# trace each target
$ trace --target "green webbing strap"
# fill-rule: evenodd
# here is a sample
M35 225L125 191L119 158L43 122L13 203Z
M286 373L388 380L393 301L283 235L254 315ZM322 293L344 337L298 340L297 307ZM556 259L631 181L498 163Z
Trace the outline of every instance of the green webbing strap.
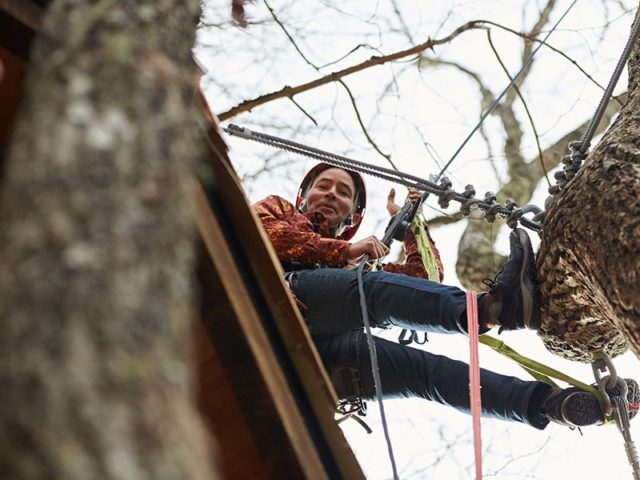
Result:
M440 283L440 277L437 263L426 232L424 221L417 215L415 215L410 227L415 236L418 252L420 255L429 280ZM398 342L402 345L408 345L412 343L423 344L428 340L425 332L424 338L421 342L418 338L418 333L414 330L403 329L399 335Z
M411 225L411 229L415 236L417 244L418 251L428 275L429 280L440 283L440 276L435 256L433 252L425 229L425 225L422 219L417 215L416 215Z
M524 356L520 354L500 340L486 335L480 335L479 340L480 342L490 347L495 351L514 360L537 380L547 383L554 388L560 388L550 377L563 381L571 385L581 389L593 395L597 398L601 396L597 388L579 381L552 368Z

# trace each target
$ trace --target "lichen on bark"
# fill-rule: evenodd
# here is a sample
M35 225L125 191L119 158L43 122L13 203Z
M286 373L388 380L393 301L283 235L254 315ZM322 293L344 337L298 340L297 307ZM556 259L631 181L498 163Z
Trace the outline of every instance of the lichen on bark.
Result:
M193 228L188 201L193 164L198 151L193 106L193 64L191 56L198 4L197 0L146 0L121 2L76 0L56 0L50 6L32 51L27 93L8 156L0 206L0 330L0 475L4 478L126 479L139 478L170 479L214 479L208 440L191 401L191 370L188 346L192 313Z
M586 362L591 361L593 352L602 349L614 357L629 348L640 358L640 296L637 292L640 268L640 98L638 94L640 75L640 43L635 46L629 61L629 99L615 121L589 156L579 172L549 206L537 262L543 297L543 325L540 334L547 347L552 351L567 358Z

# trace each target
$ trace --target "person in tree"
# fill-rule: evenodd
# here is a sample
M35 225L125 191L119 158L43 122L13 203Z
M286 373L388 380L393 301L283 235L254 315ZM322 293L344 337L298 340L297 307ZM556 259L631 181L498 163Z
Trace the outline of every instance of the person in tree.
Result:
M388 253L389 248L373 235L350 243L360 225L366 208L366 191L364 181L359 174L321 163L309 171L302 181L295 206L279 196L272 195L254 204L253 208L270 240L286 273L286 279L299 305L316 346L338 394L343 399L374 399L375 391L366 336L363 327L356 270L348 268L367 253L371 259L380 259ZM443 270L438 251L427 230L427 262L418 248L416 236L409 231L404 242L405 260L403 264L385 263L379 271L364 272L363 281L366 303L371 325L377 327L395 326L416 331L467 334L466 293L459 288L442 284ZM597 397L576 388L556 389L541 381L526 381L481 368L481 392L483 415L527 424L539 429L545 428L551 421L571 427L603 423L604 419ZM462 411L469 411L468 364L374 336L384 397L419 397L447 405ZM510 255L495 279L489 282L490 290L478 296L480 334L496 327L503 330L529 329L536 330L540 327L539 293L534 276L534 255L528 235L521 229L514 229L510 236ZM640 395L637 382L627 379L629 402L638 402ZM395 194L392 190L388 198L387 209L392 216L401 208L394 203ZM409 199L415 199L420 193L410 190ZM433 279L429 280L429 262L437 267L430 272Z

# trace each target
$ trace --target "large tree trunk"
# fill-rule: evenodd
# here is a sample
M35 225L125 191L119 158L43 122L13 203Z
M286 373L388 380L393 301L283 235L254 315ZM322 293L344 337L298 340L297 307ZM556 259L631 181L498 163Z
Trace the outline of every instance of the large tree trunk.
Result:
M629 99L619 116L598 145L589 156L584 166L548 208L538 260L538 272L542 282L544 317L541 335L548 349L573 360L590 361L592 351L601 348L613 356L623 352L627 345L640 358L640 295L638 291L640 272L640 46L638 43L629 61Z
M136 0L122 1L56 0L51 5L33 51L26 100L8 157L0 209L0 479L215 479L209 460L208 440L192 405L189 338L192 313L193 229L188 204L190 170L197 152L193 111L193 66L190 53L198 8L197 0Z

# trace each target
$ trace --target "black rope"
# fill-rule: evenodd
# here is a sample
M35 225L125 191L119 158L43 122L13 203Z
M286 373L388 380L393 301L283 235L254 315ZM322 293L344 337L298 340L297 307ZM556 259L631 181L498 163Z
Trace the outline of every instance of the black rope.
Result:
M399 479L392 445L388 429L383 399L382 386L379 369L375 344L371 330L367 307L363 281L363 269L369 258L367 253L357 267L357 278L361 312L367 340L373 378L374 382L376 399L379 406L381 421L386 442L394 479L395 480Z

